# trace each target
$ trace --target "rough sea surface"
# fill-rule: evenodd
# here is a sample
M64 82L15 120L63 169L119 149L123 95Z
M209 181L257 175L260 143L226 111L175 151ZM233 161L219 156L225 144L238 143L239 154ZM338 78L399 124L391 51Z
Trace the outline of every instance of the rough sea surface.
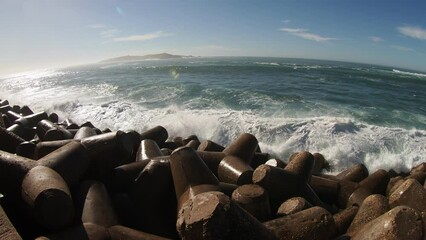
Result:
M333 172L337 172L355 163L365 163L371 172L380 168L404 171L426 160L426 73L380 66L326 61L276 58L254 58L229 57L225 58L191 58L168 60L151 60L135 62L90 65L17 74L0 77L0 99L7 99L13 104L26 104L35 110L46 110L71 119L78 124L89 120L100 128L143 131L158 124L166 127L171 137L197 134L201 140L209 139L224 145L228 144L240 134L246 132L254 134L259 140L261 149L285 160L295 151L305 150L322 153L333 167Z

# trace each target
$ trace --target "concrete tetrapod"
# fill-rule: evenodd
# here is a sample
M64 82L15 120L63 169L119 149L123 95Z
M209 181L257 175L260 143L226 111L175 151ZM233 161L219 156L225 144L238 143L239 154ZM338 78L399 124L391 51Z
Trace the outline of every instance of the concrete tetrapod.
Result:
M313 205L318 206L325 207L323 203L309 185L306 181L306 173L301 176L287 170L266 165L261 165L254 171L253 178L253 183L258 184L265 188L269 193L270 198L271 202L271 211L276 212L281 203L290 198L299 196L304 198Z
M331 214L326 210L320 207L313 207L302 211L283 217L266 222L264 224L268 229L272 230L277 238L284 240L288 239L297 240L303 240L307 239L312 240L322 240L333 239L336 234L336 228L334 220Z
M133 203L134 207L128 215L135 216L133 219L129 220L129 226L137 229L143 231L170 238L176 238L178 235L176 231L176 223L177 203L170 166L170 162L168 157L162 157L159 159L152 159L146 166L136 179L132 189L130 191L130 197Z
M257 219L262 222L271 219L271 213L268 193L264 190L261 186L253 184L248 184L240 186L233 192L232 196L232 200L236 202L241 207L244 209Z
M196 195L190 199L184 204L179 212L177 224L177 229L182 239L190 240L193 239L253 239L275 239L274 235L252 216L242 209L222 192L206 192Z
M382 195L378 194L374 194L367 197L362 203L358 211L348 229L347 232L348 235L353 235L364 225L380 216L389 210L389 205L386 198Z
M394 208L377 218L364 225L354 236L352 236L351 240L366 240L364 239L375 240L389 239L398 240L418 240L422 239L423 233L423 222L421 217L419 213L415 210L409 207L405 206L399 206Z
M22 239L18 232L17 232L15 228L10 221L8 217L1 206L0 204L0 239L7 240L20 240Z
M49 229L56 229L65 227L70 225L74 219L74 207L70 192L66 183L58 173L47 167L41 166L37 166L29 170L22 182L22 198L31 209L37 222Z
M176 194L176 198L178 202L178 211L187 200L200 193L208 191L219 191L219 181L210 170L205 163L193 149L189 147L180 147L173 151L173 152L170 156L170 165Z
M218 177L221 182L225 182L239 185L248 184L252 183L251 179L252 179L253 170L250 165L250 163L258 147L258 142L256 138L252 135L247 133L241 135L227 147L222 151L226 155L220 162L218 168Z

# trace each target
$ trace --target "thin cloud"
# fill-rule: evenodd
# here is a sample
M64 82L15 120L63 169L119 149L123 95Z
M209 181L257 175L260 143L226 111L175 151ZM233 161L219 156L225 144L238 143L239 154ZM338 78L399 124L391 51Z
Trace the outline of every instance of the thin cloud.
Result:
M426 40L426 30L420 27L409 26L406 26L402 27L398 27L397 30L402 34L409 37L422 40Z
M402 46L396 45L391 45L390 47L397 50L402 51L411 51L409 52L415 51L411 48L406 47Z
M381 38L376 36L371 36L369 37L368 37L372 42L377 43L385 41Z
M288 24L292 21L288 19L286 20L281 21L286 24Z
M282 28L279 30L290 34L296 36L300 37L304 39L319 42L324 42L333 40L337 40L337 38L327 37L322 36L317 34L311 33L308 29L294 28Z
M108 28L104 25L100 24L95 24L91 25L88 25L87 27L95 29L99 29Z
M118 31L116 30L118 29L106 29L108 30L104 30L99 33L102 38L111 38L115 36Z
M88 25L87 27L92 29L96 29L98 32L100 37L104 39L110 39L114 37L118 31L117 29L101 24L91 24L93 25Z
M172 35L173 34L162 32L164 31L157 31L157 32L140 35L133 35L115 38L111 40L115 41L113 42L120 42L137 41L145 41L154 39L158 38Z
M306 32L310 31L308 29L294 28L282 28L279 30L284 32L291 33L299 33Z
M226 47L227 46L217 45L205 45L203 46L198 46L194 47L194 49L199 50L210 50L227 51L234 51L238 50L238 49Z

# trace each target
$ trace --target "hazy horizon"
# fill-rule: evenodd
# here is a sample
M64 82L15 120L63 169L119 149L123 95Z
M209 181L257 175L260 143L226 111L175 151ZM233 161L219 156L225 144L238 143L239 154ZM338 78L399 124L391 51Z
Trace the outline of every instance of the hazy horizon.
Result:
M201 56L239 56L297 58L341 61L380 65L426 72L426 20L422 11L426 8L426 2L410 0L406 1L340 1L336 0L310 1L216 1L212 2L191 0L178 2L169 0L151 1L87 1L79 0L75 1L31 0L25 1L1 0L0 5L0 27L2 31L0 39L0 75L10 74L38 69L62 67L99 62L105 59L129 55L142 55L166 52L171 54Z

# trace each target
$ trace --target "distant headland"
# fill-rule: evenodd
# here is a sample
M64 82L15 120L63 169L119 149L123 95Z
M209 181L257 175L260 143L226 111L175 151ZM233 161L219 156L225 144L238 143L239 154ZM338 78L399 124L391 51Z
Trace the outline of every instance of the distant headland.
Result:
M170 59L187 58L194 57L191 55L187 56L181 55L175 55L167 53L161 53L159 54L152 54L141 56L130 56L130 55L113 58L108 59L100 61L100 63L108 63L125 62L138 61L156 59Z

